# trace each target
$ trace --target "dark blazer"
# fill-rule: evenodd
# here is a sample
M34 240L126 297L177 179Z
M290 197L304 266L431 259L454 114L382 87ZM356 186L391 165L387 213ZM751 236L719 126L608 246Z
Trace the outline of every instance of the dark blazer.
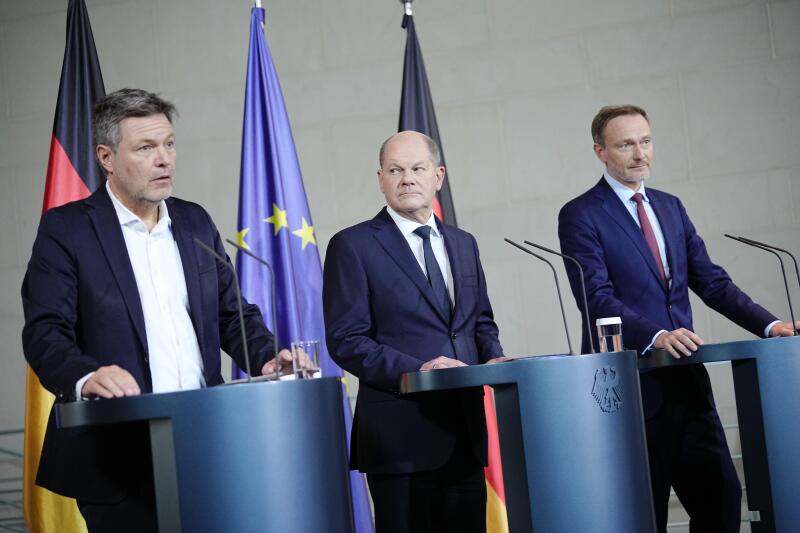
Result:
M470 442L475 456L486 465L486 432L481 389L450 393L426 393L410 397L397 394L402 373L417 371L424 362L441 355L457 358L468 364L478 364L502 355L476 242L470 234L437 221L443 236L453 276L455 297L452 321L448 323L440 310L426 277L397 226L384 208L375 218L339 232L330 240L325 261L323 299L328 348L334 360L343 368L359 378L359 390L352 434L351 467L368 473L395 474L437 469L447 462L458 438Z
M756 335L763 336L764 328L777 318L756 304L732 282L725 270L711 261L703 241L696 231L679 199L673 195L647 187L647 195L660 224L665 239L667 259L672 279L669 290L661 283L655 261L639 228L622 202L602 177L593 188L566 204L560 211L558 231L562 253L576 258L583 267L593 338L597 347L595 320L600 317L621 316L624 345L641 353L659 330L673 330L681 327L693 330L689 293L690 288L710 307ZM658 371L641 375L645 417L654 416L661 404L664 373ZM673 373L692 374L698 392L713 406L710 384L704 365L691 365ZM582 302L578 270L569 262L565 262L576 302ZM590 351L585 322L582 352Z
M48 211L42 217L22 288L25 322L22 337L25 356L44 387L55 394L57 403L74 400L76 381L101 366L116 364L131 373L144 393L152 391L145 326L138 289L117 215L104 185L90 197ZM166 201L185 276L191 317L201 351L207 387L222 383L220 347L245 368L233 275L192 241L196 237L225 257L220 237L208 213L199 205L172 198ZM139 467L149 469L149 442L146 431L126 425L113 430L77 429L56 429L52 411L42 451L37 483L57 493L94 501L111 501L123 497L129 476L135 476ZM251 367L256 374L273 353L273 337L264 324L259 307L245 303L245 320L251 351Z

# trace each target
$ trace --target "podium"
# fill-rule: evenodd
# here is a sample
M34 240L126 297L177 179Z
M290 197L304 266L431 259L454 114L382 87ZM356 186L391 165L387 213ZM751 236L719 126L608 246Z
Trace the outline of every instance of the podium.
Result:
M401 393L416 393L490 385L494 388L509 528L511 532L561 533L566 532L616 533L623 532L654 533L655 527L636 354L632 351L575 356L557 355L514 359L503 363L404 374L401 380Z
M639 360L640 369L647 369L726 361L731 362L739 424L748 505L751 511L751 532L756 533L791 533L800 529L800 505L796 502L800 491L800 336L702 345L692 357L676 359L664 351L658 350Z
M246 532L272 531L305 533L310 532L350 533L354 531L341 383L338 377L306 380L234 384L196 390L62 404L58 406L56 415L60 427L90 426L140 421L149 422L159 531L168 533L181 531L195 533L227 531Z

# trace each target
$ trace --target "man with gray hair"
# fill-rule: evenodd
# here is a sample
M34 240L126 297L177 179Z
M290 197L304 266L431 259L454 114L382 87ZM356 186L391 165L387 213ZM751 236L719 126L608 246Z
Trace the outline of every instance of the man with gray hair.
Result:
M388 204L374 218L335 234L327 249L324 274L323 303L328 347L335 362L360 379L351 440L351 467L366 473L375 511L377 533L485 532L486 491L483 470L487 460L487 441L481 388L404 397L397 392L401 374L420 370L444 371L449 368L504 360L475 239L471 234L443 223L433 215L432 203L436 192L441 188L445 173L435 141L420 133L406 130L390 137L381 147L378 185Z
M49 210L42 218L22 288L25 323L22 336L25 357L45 388L55 394L57 402L116 397L199 388L222 383L220 348L230 354L241 368L246 366L233 276L230 271L194 243L196 238L225 257L221 239L208 213L199 205L171 197L176 163L176 143L172 123L176 114L175 106L156 95L139 89L123 89L107 95L94 105L93 129L97 158L108 180L88 198ZM54 492L75 498L91 532L157 531L147 426L129 424L101 429L57 429L51 411L36 483ZM274 372L274 337L265 326L259 308L244 301L244 319L252 368L263 374ZM279 356L284 361L292 358L284 349Z

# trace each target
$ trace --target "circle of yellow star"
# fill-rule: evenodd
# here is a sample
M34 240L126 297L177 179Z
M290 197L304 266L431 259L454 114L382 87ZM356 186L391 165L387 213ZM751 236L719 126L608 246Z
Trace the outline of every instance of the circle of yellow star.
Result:
M276 205L278 204L273 203L273 215L263 220L274 225L274 235L277 235L283 227L289 228L287 213L287 210L282 210Z
M313 226L309 226L305 218L302 216L302 228L291 232L302 239L302 250L304 250L309 243L310 243L316 246L316 241L313 233L314 231Z

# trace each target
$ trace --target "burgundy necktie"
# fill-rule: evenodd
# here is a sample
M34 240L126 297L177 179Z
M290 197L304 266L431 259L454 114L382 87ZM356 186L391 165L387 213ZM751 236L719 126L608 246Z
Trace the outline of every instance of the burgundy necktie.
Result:
M632 196L632 200L637 204L637 212L643 234L657 266L662 281L666 286L666 277L658 247L657 241L651 224L643 205L643 194L637 193Z

